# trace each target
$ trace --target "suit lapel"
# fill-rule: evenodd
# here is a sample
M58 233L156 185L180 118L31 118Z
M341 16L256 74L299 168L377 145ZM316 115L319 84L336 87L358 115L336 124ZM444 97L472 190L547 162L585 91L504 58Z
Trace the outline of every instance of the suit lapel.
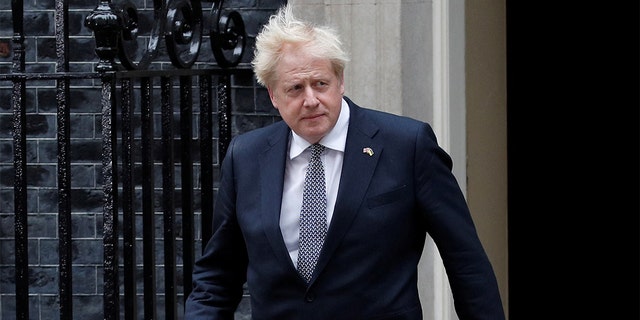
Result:
M345 148L341 178L335 207L330 227L316 269L322 270L346 233L361 206L380 156L383 151L383 144L373 139L378 130L377 126L368 121L366 116L358 106L348 100L351 112L349 126ZM372 156L364 152L363 148L370 148L373 152Z
M285 160L287 152L289 129L283 121L281 127L268 138L268 145L266 149L258 158L260 165L260 182L261 196L260 200L261 208L261 218L265 233L270 245L281 263L293 266L290 257L283 239L279 225L283 187L285 164Z

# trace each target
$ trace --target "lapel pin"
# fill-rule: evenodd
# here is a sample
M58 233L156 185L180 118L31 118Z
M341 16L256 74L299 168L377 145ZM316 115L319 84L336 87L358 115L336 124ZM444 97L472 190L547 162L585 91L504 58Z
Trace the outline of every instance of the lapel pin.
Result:
M373 156L374 152L373 151L370 147L366 147L364 148L363 148L362 152L369 155L369 156Z

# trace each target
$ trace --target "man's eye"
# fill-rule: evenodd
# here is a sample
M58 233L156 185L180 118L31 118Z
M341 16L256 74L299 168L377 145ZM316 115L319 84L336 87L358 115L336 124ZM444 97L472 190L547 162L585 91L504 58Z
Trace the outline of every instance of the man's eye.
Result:
M314 84L315 88L319 90L323 90L330 86L328 82L320 81L319 81Z
M289 87L286 91L286 94L290 96L298 95L301 91L302 90L302 86L291 86L293 87Z

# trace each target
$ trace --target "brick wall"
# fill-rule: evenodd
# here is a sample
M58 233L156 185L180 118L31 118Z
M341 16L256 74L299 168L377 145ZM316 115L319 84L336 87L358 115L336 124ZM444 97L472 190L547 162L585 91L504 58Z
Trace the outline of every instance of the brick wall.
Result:
M71 80L70 110L71 114L71 177L72 193L73 311L74 319L101 319L103 310L102 237L102 194L101 159L100 84L98 80ZM29 292L30 319L59 319L58 278L58 219L56 109L56 90L54 80L38 80L27 83L27 160ZM12 131L11 82L0 80L0 319L15 319L15 294L14 191L13 144ZM24 4L24 26L26 53L26 71L32 73L50 73L56 70L55 21L55 0L26 0ZM238 78L233 82L232 101L233 105L232 134L237 134L278 120L277 112L272 108L265 90L256 86L252 78ZM84 18L96 8L100 0L70 0L69 5L70 59L70 72L93 72L98 59L94 51L93 32L84 26ZM224 7L241 12L248 36L247 48L241 64L247 66L252 56L254 36L268 17L284 0L224 1ZM13 52L11 40L14 35L10 1L0 1L0 74L12 73ZM215 65L208 38L212 2L202 2L204 24L202 46L198 59L193 68L205 68ZM162 268L156 272L158 295L158 319L164 319ZM164 47L160 45L160 54L153 64L153 68L172 68ZM136 7L152 19L152 0L135 0ZM249 304L246 298L238 310L237 319L249 319ZM196 238L200 239L198 212L198 203L194 203ZM162 239L162 218L159 214L156 225L158 241ZM182 277L178 276L178 292L181 311L183 286ZM157 244L156 260L162 263L162 244ZM159 167L155 179L157 188L162 179ZM202 244L197 239L195 252L198 256ZM138 264L142 263L141 248L138 248ZM194 168L194 183L197 183L198 168ZM141 34L148 32L149 27L141 26ZM178 264L182 260L178 249ZM138 284L138 291L142 293L142 286ZM142 316L141 301L138 308ZM141 196L136 194L138 204ZM158 189L158 202L161 194Z

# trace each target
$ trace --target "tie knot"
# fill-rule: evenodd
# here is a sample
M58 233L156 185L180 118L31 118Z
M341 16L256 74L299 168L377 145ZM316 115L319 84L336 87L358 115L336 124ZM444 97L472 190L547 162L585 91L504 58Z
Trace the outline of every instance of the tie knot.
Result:
M320 156L320 154L324 151L325 147L325 146L322 145L317 143L310 146L312 155L311 156L312 158L316 158Z

